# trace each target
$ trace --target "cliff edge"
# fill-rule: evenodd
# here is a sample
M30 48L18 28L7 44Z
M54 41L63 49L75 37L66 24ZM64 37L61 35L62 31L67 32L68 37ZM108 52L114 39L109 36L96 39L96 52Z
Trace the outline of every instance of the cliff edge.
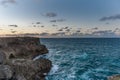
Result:
M40 43L40 42L39 38L27 37L3 37L5 38L0 38L0 80L45 80L45 77L50 70L52 66L52 64L50 60L43 58L38 59L36 60L32 60L39 55L42 55L48 53L48 51L46 47Z

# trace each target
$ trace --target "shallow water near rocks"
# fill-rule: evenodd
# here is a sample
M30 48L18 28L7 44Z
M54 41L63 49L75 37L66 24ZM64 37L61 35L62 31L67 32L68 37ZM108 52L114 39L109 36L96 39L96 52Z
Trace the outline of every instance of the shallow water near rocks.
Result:
M48 38L50 39L41 39L41 43L46 45L49 50L49 54L46 55L46 58L50 59L52 61L53 65L51 72L48 75L46 79L49 80L107 80L107 76L115 75L116 74L120 74L120 39L116 38L112 39L113 38L72 38L68 39L66 38L60 39L58 38L52 39Z

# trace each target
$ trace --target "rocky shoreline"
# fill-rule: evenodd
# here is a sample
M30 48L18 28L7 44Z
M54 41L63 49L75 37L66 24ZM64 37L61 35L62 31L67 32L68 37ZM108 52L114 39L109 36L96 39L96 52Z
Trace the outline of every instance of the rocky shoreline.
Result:
M36 57L40 55L42 55L48 53L48 51L46 47L40 43L40 42L39 38L27 37L4 37L0 38L0 80L45 80L45 76L47 75L50 70L52 66L52 62L50 60L43 58L38 59L36 60L32 60Z

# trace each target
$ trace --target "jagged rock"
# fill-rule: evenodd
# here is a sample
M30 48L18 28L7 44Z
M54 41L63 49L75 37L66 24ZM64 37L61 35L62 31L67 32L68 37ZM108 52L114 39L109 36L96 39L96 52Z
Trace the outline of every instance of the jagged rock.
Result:
M13 61L12 59L10 63L9 61L9 64L13 69L16 76L19 76L19 78L25 78L27 80L34 80L36 78L40 77L41 78L45 78L45 73L48 73L50 70L52 66L51 60L50 62L48 59L40 59L35 61L31 60L21 59L13 59ZM23 76L20 76L21 75Z
M116 75L108 77L108 80L120 80L120 75Z
M0 80L7 80L11 78L12 78L13 73L11 67L8 65L0 65Z
M2 64L6 63L6 56L4 52L0 51L0 64Z
M39 38L24 37L13 37L11 38L0 38L0 50L4 51L4 52L6 55L7 59L12 58L26 58L29 59L27 58L32 59L36 57L36 56L48 53L48 52L47 48L43 45L40 44Z

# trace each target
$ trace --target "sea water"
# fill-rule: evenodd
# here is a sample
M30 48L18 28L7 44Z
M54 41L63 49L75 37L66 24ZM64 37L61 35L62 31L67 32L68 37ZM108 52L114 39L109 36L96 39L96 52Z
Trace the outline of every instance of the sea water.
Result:
M42 44L47 45L45 46L49 49L49 53L46 56L46 58L50 59L52 62L53 66L51 70L46 79L49 80L107 80L107 77L113 75L120 74L120 39L118 38L47 38L44 38L40 39Z

